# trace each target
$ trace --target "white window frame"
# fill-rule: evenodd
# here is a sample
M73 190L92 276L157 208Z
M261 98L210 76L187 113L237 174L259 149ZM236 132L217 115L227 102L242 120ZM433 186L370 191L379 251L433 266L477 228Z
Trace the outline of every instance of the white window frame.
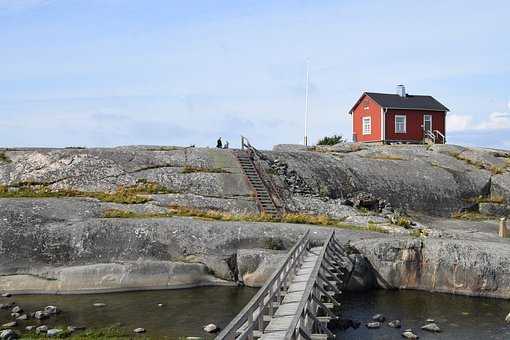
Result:
M395 115L395 133L402 133L402 134L406 133L407 129L407 119L406 115ZM399 118L403 118L403 130L401 130L398 128L399 124L397 122Z
M370 135L371 133L371 125L372 127L371 117L369 116L367 117L362 117L362 134L365 135ZM366 122L368 122L367 124L366 126Z
M430 117L430 131L433 131L433 119L432 115L428 114L424 114L423 123L423 130L425 130L425 125L426 127L425 120L426 122L426 117Z

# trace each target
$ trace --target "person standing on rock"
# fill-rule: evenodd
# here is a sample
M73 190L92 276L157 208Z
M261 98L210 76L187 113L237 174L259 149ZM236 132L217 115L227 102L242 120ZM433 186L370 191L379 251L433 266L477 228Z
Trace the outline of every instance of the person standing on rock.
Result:
M219 148L222 148L222 141L220 136L219 139L217 141L217 146L215 147Z

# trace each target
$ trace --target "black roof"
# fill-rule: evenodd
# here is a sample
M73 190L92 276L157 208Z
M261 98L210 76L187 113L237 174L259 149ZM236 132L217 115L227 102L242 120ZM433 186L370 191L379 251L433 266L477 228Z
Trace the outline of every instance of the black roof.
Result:
M383 108L406 109L416 109L438 111L449 111L449 109L443 105L441 103L431 96L419 95L412 95L406 94L405 98L397 94L391 94L368 92L364 93L371 98L376 102Z

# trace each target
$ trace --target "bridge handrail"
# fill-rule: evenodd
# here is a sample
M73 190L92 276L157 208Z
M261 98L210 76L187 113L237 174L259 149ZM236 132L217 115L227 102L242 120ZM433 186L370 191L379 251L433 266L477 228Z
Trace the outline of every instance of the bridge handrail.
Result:
M223 330L214 340L231 340L236 339L240 340L253 337L253 327L258 320L254 320L253 316L254 312L260 309L256 319L263 318L264 310L268 304L272 303L275 296L280 294L281 286L287 283L288 276L294 270L299 259L307 248L309 241L309 230L307 231L291 249L278 270L274 272L264 285L250 301L238 314ZM246 322L248 328L237 338L237 333ZM273 285L279 280L277 287ZM264 300L268 297L268 301Z
M331 241L334 237L334 231L331 231L326 240L322 248L317 261L313 269L303 294L303 297L299 304L295 315L292 320L288 329L285 335L285 339L288 340L298 339L301 334L301 330L300 323L304 315L306 317L307 310L307 306L311 295L316 284L316 281L323 262L323 260L328 249Z

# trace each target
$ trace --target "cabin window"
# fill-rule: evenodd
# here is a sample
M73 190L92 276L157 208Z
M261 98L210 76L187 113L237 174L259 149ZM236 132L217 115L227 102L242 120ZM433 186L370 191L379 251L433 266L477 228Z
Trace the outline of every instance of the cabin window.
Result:
M424 115L424 123L423 127L425 131L432 131L432 115Z
M396 115L395 118L395 133L406 133L406 116L404 115Z
M371 134L371 117L363 117L362 121L363 125L363 135L367 135Z

